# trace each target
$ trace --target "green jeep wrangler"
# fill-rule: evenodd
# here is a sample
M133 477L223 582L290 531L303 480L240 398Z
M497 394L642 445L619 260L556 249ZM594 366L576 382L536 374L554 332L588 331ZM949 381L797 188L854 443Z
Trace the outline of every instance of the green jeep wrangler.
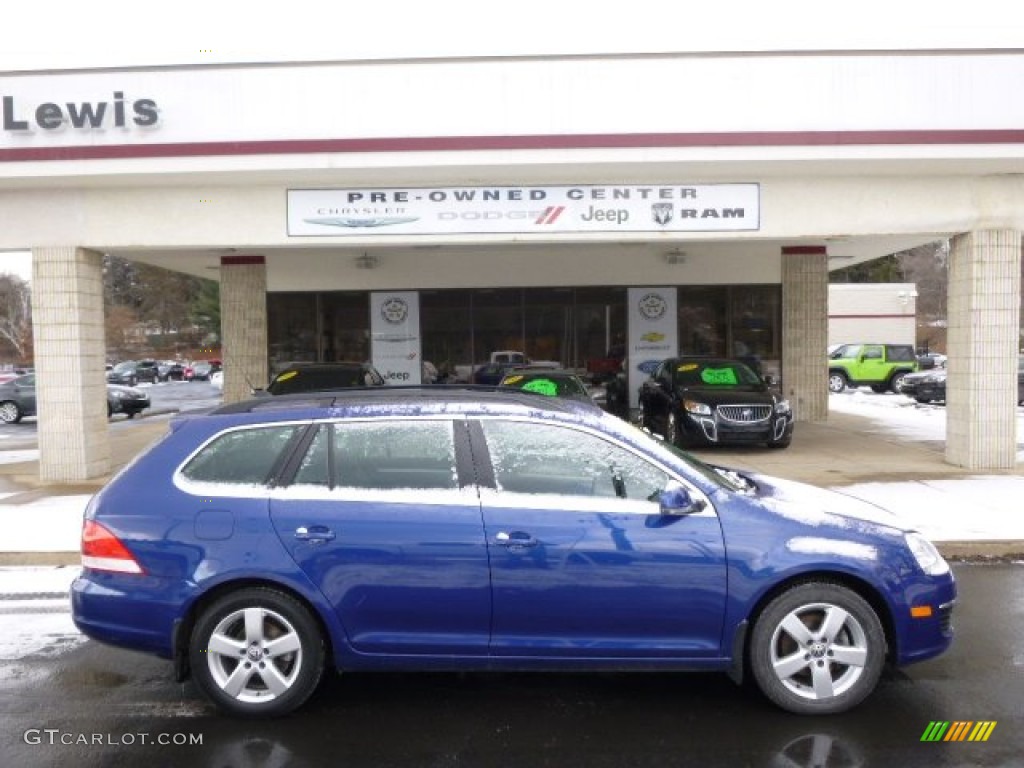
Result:
M898 392L899 383L905 375L918 369L914 347L910 345L886 344L846 344L837 348L828 357L828 382L829 392L840 393L848 386L870 386L874 392L881 393L890 390Z

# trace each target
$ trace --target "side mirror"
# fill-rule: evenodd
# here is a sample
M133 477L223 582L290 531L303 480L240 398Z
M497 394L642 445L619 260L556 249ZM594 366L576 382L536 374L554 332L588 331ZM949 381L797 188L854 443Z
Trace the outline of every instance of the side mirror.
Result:
M684 516L697 513L703 510L706 506L704 500L694 500L684 486L672 480L659 495L660 514L664 516Z

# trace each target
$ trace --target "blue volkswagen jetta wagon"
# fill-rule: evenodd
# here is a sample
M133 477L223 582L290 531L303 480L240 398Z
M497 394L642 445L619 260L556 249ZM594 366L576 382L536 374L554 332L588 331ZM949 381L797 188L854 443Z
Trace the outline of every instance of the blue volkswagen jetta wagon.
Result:
M932 544L877 507L805 485L707 465L592 405L523 392L466 388L375 388L254 400L176 419L164 436L93 497L85 513L82 538L83 571L71 590L75 624L91 639L168 658L179 681L192 676L210 699L230 714L280 716L307 701L328 666L340 670L722 670L738 681L750 676L767 698L788 711L810 714L838 713L859 703L874 689L885 664L904 665L933 657L950 646L955 584L949 568Z

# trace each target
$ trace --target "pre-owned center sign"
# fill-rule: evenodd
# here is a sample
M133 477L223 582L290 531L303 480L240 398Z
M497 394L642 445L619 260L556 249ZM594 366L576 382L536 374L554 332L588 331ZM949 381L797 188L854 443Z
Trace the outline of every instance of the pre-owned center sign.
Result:
M754 183L731 184L601 185L561 186L408 188L380 189L313 189L288 191L287 235L305 237L430 234L534 234L594 232L688 232L755 231L759 229L759 185Z

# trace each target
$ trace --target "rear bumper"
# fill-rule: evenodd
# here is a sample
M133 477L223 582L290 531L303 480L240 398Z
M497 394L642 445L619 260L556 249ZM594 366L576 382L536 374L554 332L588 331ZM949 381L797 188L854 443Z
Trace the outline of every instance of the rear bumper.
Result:
M174 621L181 607L177 601L161 602L155 598L152 590L124 588L125 580L155 581L151 577L110 574L95 574L86 568L80 577L73 582L70 590L72 618L77 628L89 638L103 643L171 658Z

